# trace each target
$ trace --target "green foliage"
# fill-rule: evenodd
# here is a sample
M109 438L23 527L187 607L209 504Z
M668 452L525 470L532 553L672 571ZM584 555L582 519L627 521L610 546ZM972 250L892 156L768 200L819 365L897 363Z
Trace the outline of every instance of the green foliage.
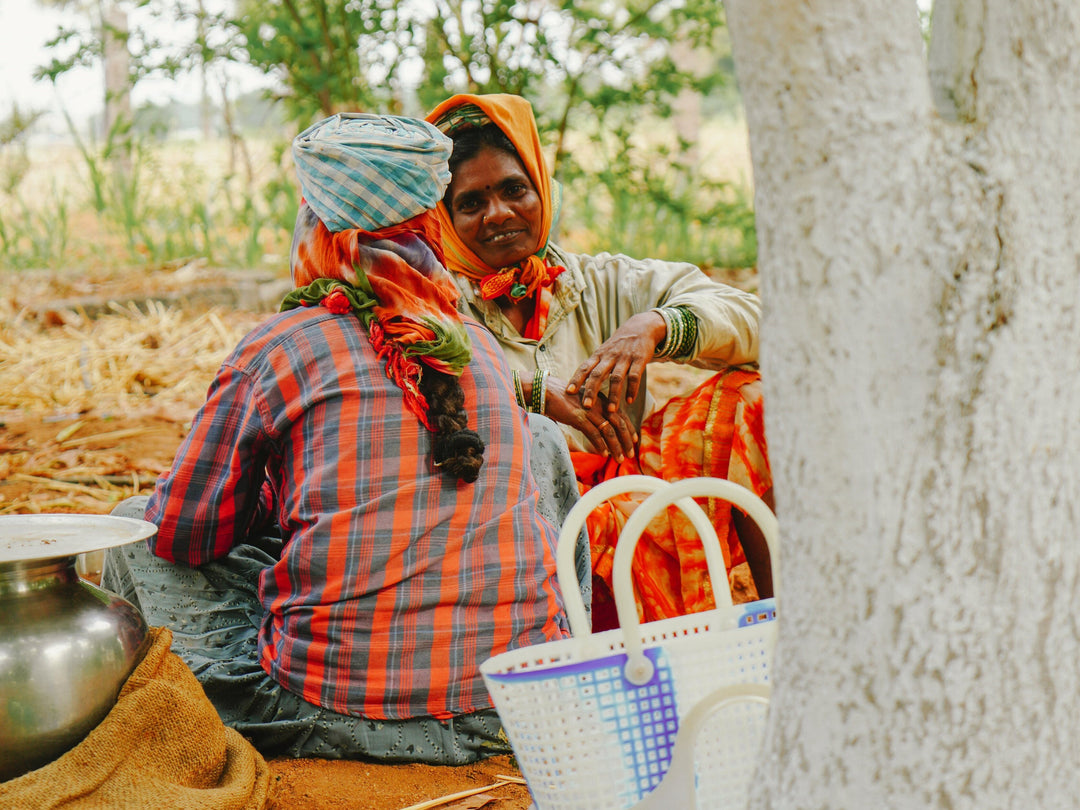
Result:
M172 78L218 60L236 57L235 43L218 35L228 32L229 16L223 13L212 13L204 10L202 0L137 0L122 4L111 0L86 5L88 14L85 20L62 26L46 44L51 57L48 63L35 69L34 78L54 81L76 67L95 67L104 58L106 40L112 38L123 44L130 56L128 82L131 87L145 78L156 77ZM176 25L191 22L195 23L197 34L193 41L178 45L172 42L167 43L152 34L150 26L125 31L106 21L106 8L111 5L126 8L133 6L148 12L151 20L162 23L153 30L169 30Z
M0 121L0 191L9 195L14 195L29 168L30 162L27 154L26 137L33 126L41 116L41 112L21 110L17 104L12 104L10 112L6 118Z
M296 189L296 183L292 175L290 166L289 143L280 143L273 149L273 160L275 167L275 174L268 178L262 187L262 194L266 209L269 213L265 224L291 235L299 209L299 201Z
M54 186L48 198L44 200L37 199L31 205L22 194L12 192L5 195L4 203L0 208L0 264L11 269L28 269L60 266L67 258L70 243L69 210L63 194Z
M263 259L262 239L267 229L279 230L282 223L278 212L260 199L270 188L288 183L281 176L269 180L261 191L250 187L235 172L216 177L208 176L205 166L194 153L169 166L162 165L157 158L161 151L140 140L132 145L129 164L104 163L102 155L84 153L90 177L104 178L105 205L100 210L102 224L122 237L130 260L157 265L200 256L219 265L251 268L259 266ZM291 205L293 218L297 206L294 193Z
M752 209L746 191L699 170L692 160L697 144L656 135L672 131L671 115L690 98L703 99L703 111L728 115L738 104L721 4L711 0L381 0L236 0L233 13L208 12L202 0L136 0L134 6L195 32L190 42L167 49L144 30L114 31L101 22L59 31L53 42L52 61L37 73L55 80L74 66L98 63L106 37L123 38L131 57L130 81L196 72L209 84L220 83L224 125L231 144L242 146L235 105L227 99L225 66L232 61L254 66L275 79L275 95L293 131L342 109L421 115L452 92L513 92L532 99L556 175L567 185L569 205L562 221L567 232L590 231L594 247L716 264L747 264L756 261ZM231 171L223 178L202 178L195 166L180 173L183 182L163 183L152 149L159 135L177 123L175 110L150 106L136 112L134 121L118 121L101 145L80 143L92 210L123 240L128 256L154 262L195 254L252 265L261 254L260 244L290 234L298 200L284 132L269 173L256 177Z
M515 93L533 99L542 128L554 130L556 141L555 168L558 173L566 156L563 145L572 118L632 108L639 113L666 113L672 98L687 87L704 93L731 80L710 57L696 70L679 69L672 60L672 50L717 49L723 44L724 26L720 3L695 0L633 0L616 4L592 0L518 3L511 0L438 0L426 32L424 56L426 78L420 81L417 94L424 109L430 109L450 92Z
M593 131L589 148L579 150L598 157L586 170L577 163L570 164L562 177L567 187L566 238L577 249L586 251L611 250L634 256L689 261L704 267L746 267L755 265L757 248L753 209L748 193L742 185L711 176L697 150L678 140L674 148L662 142L641 143L628 121L609 120L607 126Z
M267 72L279 75L285 87L282 97L292 119L301 122L309 122L341 110L360 111L379 111L393 106L393 97L389 90L403 57L403 38L407 39L408 29L402 24L397 0L241 0L239 13L230 23L237 33L247 61Z
M68 206L54 186L45 204L30 204L20 188L31 167L31 162L26 144L26 137L40 116L40 112L22 110L13 103L8 115L0 123L0 261L4 266L21 269L54 265L64 260L68 245Z

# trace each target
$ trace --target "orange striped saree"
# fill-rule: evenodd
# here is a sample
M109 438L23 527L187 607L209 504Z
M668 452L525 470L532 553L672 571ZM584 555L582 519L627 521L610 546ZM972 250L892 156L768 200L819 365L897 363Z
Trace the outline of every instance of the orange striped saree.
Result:
M571 453L582 493L616 475L645 474L671 481L700 476L722 477L744 486L760 496L772 488L764 431L762 397L759 373L734 368L716 374L687 395L674 398L642 422L638 455L619 464L607 457L589 453ZM651 621L709 609L716 605L701 542L690 521L674 506L650 522L635 551L633 575L640 620ZM587 520L594 579L593 624L596 631L616 626L611 581L615 544L628 516L646 496L642 493L630 493L614 497L593 511ZM726 501L715 499L698 499L715 526L729 573L745 559Z

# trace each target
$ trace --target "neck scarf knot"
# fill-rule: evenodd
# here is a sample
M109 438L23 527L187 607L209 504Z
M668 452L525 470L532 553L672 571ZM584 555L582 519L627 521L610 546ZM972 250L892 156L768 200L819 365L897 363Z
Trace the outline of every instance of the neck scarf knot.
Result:
M566 269L562 267L550 265L536 255L532 255L521 263L481 277L479 282L482 298L489 300L505 295L516 301L536 294L540 288L551 286L557 276Z

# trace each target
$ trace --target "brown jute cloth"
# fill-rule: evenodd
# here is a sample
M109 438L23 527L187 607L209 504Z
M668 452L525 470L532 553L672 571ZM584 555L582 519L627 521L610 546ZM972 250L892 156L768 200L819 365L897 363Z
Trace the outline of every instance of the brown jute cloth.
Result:
M0 784L0 810L42 810L46 808L115 809L253 810L266 807L270 775L266 761L242 735L224 725L189 668L170 649L172 634L167 628L151 628L151 646L122 688L116 705L83 741L47 765Z

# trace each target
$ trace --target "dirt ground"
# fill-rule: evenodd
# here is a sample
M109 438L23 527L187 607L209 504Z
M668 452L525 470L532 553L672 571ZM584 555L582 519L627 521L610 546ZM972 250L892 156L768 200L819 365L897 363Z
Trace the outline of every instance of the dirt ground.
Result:
M532 805L528 790L523 784L509 783L501 776L519 780L522 776L509 757L495 757L473 766L441 767L418 765L384 765L354 762L331 762L316 760L271 760L271 798L266 810L402 810L419 806L455 810L524 810ZM436 799L445 799L445 803L432 804Z
M40 306L32 312L23 301L12 298L0 303L0 365L0 414L0 514L53 513L107 514L125 496L150 493L157 476L167 469L219 361L232 342L263 315L240 311L197 316L199 328L220 336L219 346L195 348L201 363L174 354L169 331L177 333L177 345L192 344L190 321L174 321L169 311L148 319L114 310L112 317L131 318L98 341L93 331L100 320L87 314L85 296L69 311ZM520 779L520 773L510 757L497 757L474 766L456 768L313 760L272 760L270 805L275 810L418 810L422 808L526 810L531 804L526 786L500 778ZM650 370L650 388L659 399L692 388L703 374L692 369L659 365ZM55 279L44 279L37 289L23 281L17 289L40 302L75 295L104 297L91 283L77 290L57 290ZM74 397L60 401L51 391L70 382L56 359L80 355ZM181 366L180 377L170 377L168 367L132 373L123 365L143 351L170 367ZM119 343L118 332L126 342L113 355L100 360L101 346ZM174 396L179 387L179 379L189 393ZM127 374L130 382L109 387ZM25 392L19 400L10 393L16 389ZM165 287L160 277L151 282Z

